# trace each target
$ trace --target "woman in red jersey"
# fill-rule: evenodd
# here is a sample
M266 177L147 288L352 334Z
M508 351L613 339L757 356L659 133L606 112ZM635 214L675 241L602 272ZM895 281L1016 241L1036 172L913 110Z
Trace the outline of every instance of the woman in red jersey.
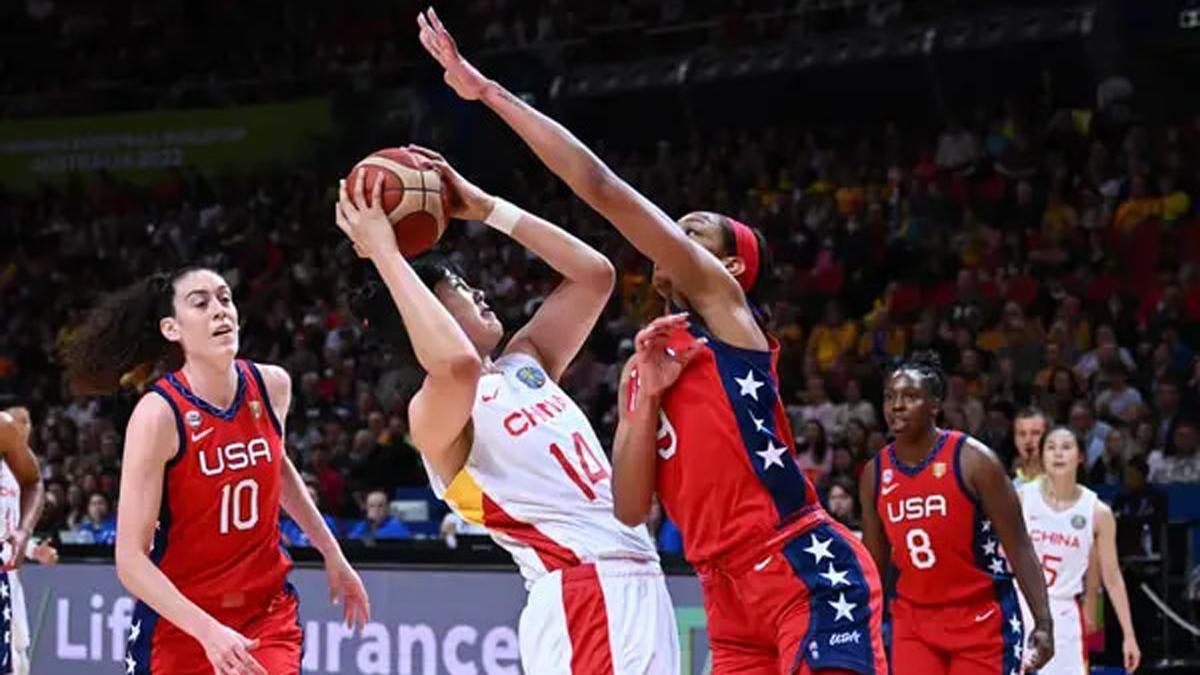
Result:
M914 359L900 366L887 380L884 396L884 415L895 440L879 452L864 469L860 483L864 539L879 569L895 568L898 574L892 611L891 664L897 675L1017 675L1021 672L1023 627L1013 579L1014 573L1035 618L1024 667L1036 671L1053 656L1053 629L1043 575L1021 517L1021 507L1003 467L989 448L960 432L940 429L935 424L944 390L944 380L936 357Z
M637 336L637 352L625 372L614 452L613 503L618 518L631 526L645 521L654 492L682 533L687 557L698 570L703 584L714 673L886 673L887 666L880 631L882 599L877 573L862 543L821 509L815 490L792 461L794 441L779 396L775 367L779 344L765 333L752 301L768 275L768 252L760 234L727 216L706 212L688 213L677 223L614 173L568 131L484 76L459 55L453 40L432 11L418 17L421 43L445 69L445 80L464 99L481 101L505 121L560 178L655 264L654 286L674 306L691 314L659 318Z
M291 393L290 376L280 367L238 360L238 313L230 288L219 274L204 268L187 268L170 274L159 273L104 298L65 345L63 356L71 388L78 394L113 394L123 383L166 369L137 404L128 423L123 456L115 558L119 580L138 598L124 666L129 674L297 674L300 670L302 635L298 620L298 598L286 578L292 562L280 545L279 508L284 508L324 556L333 601L344 601L346 622L362 626L370 615L366 592L313 503L300 476L283 449L284 429Z

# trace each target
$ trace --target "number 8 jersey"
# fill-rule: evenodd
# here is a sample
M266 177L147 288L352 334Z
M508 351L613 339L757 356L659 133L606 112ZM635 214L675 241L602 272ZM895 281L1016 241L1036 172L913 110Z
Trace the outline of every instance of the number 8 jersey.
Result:
M891 562L898 572L895 589L898 596L915 605L943 605L995 597L998 585L1011 585L1012 575L996 535L977 498L964 484L960 458L968 437L960 432L942 431L931 454L918 464L912 467L899 460L891 443L880 451L876 462L875 505L891 547Z
M257 611L284 589L291 562L282 547L279 526L281 460L284 456L281 431L258 368L251 362L236 360L237 390L231 405L222 411L194 394L182 372L168 373L150 388L167 400L173 410L180 448L166 466L159 519L149 557L185 596L210 613Z
M494 540L515 558L528 587L546 573L600 560L659 560L645 525L630 529L615 518L611 490L611 466L588 420L571 398L549 377L535 358L519 352L503 356L479 380L473 414L473 440L465 465L447 486L427 467L434 492L466 520L485 527Z

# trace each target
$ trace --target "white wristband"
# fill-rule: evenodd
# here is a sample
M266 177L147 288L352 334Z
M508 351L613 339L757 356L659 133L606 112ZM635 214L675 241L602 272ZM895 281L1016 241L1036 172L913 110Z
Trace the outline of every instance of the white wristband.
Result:
M522 210L506 200L497 197L491 212L484 220L485 224L511 237L514 228L522 215Z

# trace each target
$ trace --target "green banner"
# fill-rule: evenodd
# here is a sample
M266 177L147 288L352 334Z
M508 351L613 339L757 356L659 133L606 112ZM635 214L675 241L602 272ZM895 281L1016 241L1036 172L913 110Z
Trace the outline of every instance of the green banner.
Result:
M242 172L264 164L299 160L305 156L313 138L328 134L332 127L330 104L323 98L282 103L215 109L147 112L86 117L71 117L0 122L0 184L15 190L29 189L41 183L61 181L74 172L85 176L106 170L119 178L136 181L149 181L168 168L192 166L204 172Z

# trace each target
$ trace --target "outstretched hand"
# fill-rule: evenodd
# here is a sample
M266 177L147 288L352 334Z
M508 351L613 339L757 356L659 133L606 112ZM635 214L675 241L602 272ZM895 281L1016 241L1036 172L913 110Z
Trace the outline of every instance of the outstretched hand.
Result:
M673 334L689 325L687 314L674 314L656 319L640 331L635 338L635 364L630 375L633 380L634 395L630 397L629 406L635 405L638 391L643 396L658 397L664 394L676 381L686 366L700 351L707 342L705 338L696 338L678 351L667 345Z
M445 69L444 80L461 98L468 100L479 100L492 82L461 55L453 37L441 22L433 7L417 15L420 42L430 54Z

